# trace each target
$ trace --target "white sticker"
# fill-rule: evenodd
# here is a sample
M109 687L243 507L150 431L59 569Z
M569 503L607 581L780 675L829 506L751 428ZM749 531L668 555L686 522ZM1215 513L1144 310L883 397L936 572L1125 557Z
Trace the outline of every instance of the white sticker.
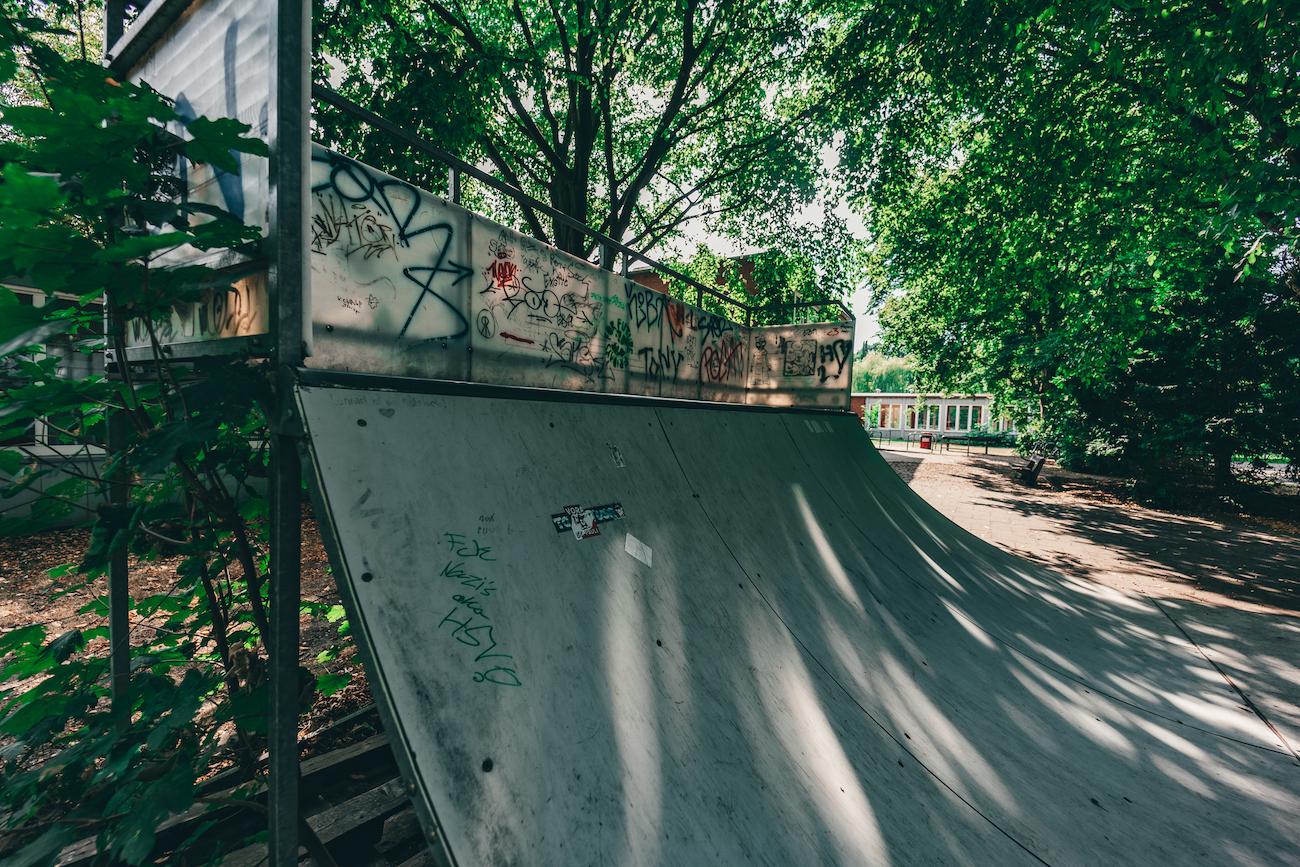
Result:
M632 556L642 562L647 566L652 566L652 549L648 546L629 533L626 537L625 547L625 551Z
M600 535L593 510L584 510L579 506L565 506L564 511L570 519L570 527L575 537L580 540Z

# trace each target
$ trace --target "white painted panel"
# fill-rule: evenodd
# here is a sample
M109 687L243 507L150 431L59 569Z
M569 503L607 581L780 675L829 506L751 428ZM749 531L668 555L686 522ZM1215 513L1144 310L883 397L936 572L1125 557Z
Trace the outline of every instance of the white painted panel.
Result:
M307 364L323 369L557 389L737 403L746 402L754 356L750 329L594 266L355 161L315 145L313 152L312 272L314 353ZM759 377L762 403L847 407L849 324L801 326L811 337L808 372Z
M184 136L184 123L203 115L211 119L230 117L251 125L252 134L267 138L269 97L269 5L261 0L196 0L156 42L128 77L134 82L144 82L175 101L175 110L185 121L171 124L171 131ZM268 159L240 154L240 175L232 175L209 166L180 165L190 199L220 206L251 225L266 228L268 201ZM171 257L175 262L199 253L188 249Z
M311 234L313 354L308 360L309 366L368 373L457 380L468 380L470 334L469 299L475 285L471 254L471 218L468 212L401 181L315 145L312 150L312 203Z
M749 344L750 363L747 399L749 403L776 406L816 406L847 408L852 377L853 322L756 327L751 330Z

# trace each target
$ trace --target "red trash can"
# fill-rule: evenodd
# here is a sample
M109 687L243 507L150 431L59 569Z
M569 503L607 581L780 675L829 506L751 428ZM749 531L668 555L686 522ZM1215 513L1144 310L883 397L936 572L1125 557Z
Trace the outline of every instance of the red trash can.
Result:
M931 449L932 445L933 435L928 433L921 435L919 445L921 449Z

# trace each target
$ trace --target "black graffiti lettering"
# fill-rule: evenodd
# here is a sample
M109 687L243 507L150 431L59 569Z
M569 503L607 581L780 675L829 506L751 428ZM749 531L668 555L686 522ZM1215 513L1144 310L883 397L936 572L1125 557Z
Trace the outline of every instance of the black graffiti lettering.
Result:
M837 378L843 373L844 367L850 357L852 346L851 342L846 340L837 340L829 344L819 347L819 361L818 374L820 381L824 383L830 378ZM832 364L834 368L834 373L830 372Z
M680 366L684 360L685 355L672 349L654 348L647 347L638 350L637 355L641 360L647 377L661 381L666 379L677 380Z

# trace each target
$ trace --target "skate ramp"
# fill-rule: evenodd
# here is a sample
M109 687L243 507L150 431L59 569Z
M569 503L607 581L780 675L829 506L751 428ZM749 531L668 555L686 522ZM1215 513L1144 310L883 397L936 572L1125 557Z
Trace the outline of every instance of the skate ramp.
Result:
M307 372L299 394L315 469L318 513L374 692L439 858L453 864L970 864L1300 864L1300 768L1291 750L1153 604L1035 567L964 533L916 497L875 452L856 418L844 412L798 411L432 383Z

